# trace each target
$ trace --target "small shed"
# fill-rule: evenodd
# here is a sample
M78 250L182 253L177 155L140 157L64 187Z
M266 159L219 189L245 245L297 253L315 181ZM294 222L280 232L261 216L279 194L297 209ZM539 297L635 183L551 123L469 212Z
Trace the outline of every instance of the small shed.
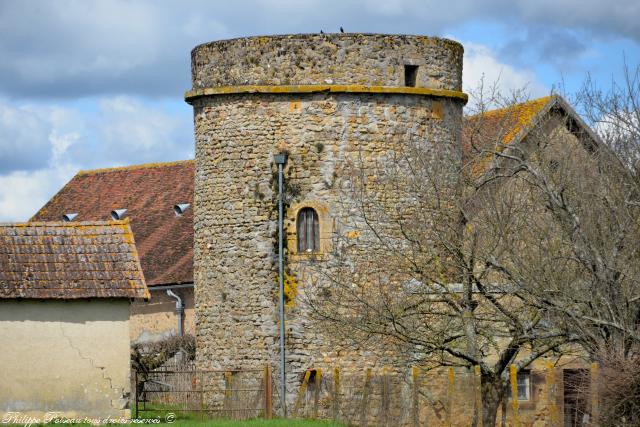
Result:
M0 353L0 412L14 412L26 417L100 418L129 416L130 378L129 319L131 302L136 299L148 299L149 295L144 279L128 220L89 222L47 222L0 225L0 340L3 344Z

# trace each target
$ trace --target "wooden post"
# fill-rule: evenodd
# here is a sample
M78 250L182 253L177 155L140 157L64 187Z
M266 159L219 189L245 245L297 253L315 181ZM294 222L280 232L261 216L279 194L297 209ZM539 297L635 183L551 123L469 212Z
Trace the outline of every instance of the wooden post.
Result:
M556 391L557 393L557 388L555 374L555 365L551 362L547 362L547 395L549 414L549 425L552 427L560 427L559 424Z
M340 370L337 366L334 369L334 385L333 414L333 418L335 422L339 422L340 412L341 388L340 377Z
M264 372L264 382L265 386L264 391L265 395L264 396L264 405L265 403L264 411L264 415L266 419L272 419L272 407L273 409L272 400L272 369L271 365L266 365Z
M318 418L318 411L320 395L322 378L322 370L317 368L316 373L314 387L314 403L312 417L314 419Z
M476 425L478 427L483 427L483 418L482 395L482 391L481 368L478 364L474 368L474 385L475 403Z
M382 421L382 425L385 427L388 425L389 419L390 397L389 386L389 376L388 367L382 367L381 390L381 403Z
M199 391L198 395L200 396L200 421L204 421L208 413L204 411L205 407L205 396L203 384L204 381L202 377L203 373L200 373L200 378L196 370L195 377L195 384L194 388ZM194 384L192 381L192 385ZM197 389L200 388L200 390Z
M233 392L233 373L229 371L224 372L225 386L224 396L223 409L231 411L233 414L233 398L232 400Z
M418 385L419 377L419 372L418 368L414 366L412 369L412 423L414 427L419 427L419 383Z
M447 398L447 406L446 423L445 423L447 427L451 427L452 425L453 408L454 390L454 371L451 366L448 370L448 375Z
M360 418L360 427L366 427L368 422L368 404L369 392L371 380L371 368L367 368L365 374L365 379L363 389L361 409Z
M591 426L598 426L600 421L599 404L599 389L598 385L599 381L598 374L598 363L592 363L591 366Z
M138 412L139 408L139 398L138 389L139 391L138 382L138 374L137 370L134 370L134 374L135 394L135 418L140 418L140 416Z
M297 415L297 413L303 397L306 392L308 386L308 382L310 377L311 370L307 370L304 377L303 381L300 387L292 413L292 417L295 418Z
M515 427L520 427L519 408L518 396L517 373L517 368L515 364L511 364L510 367L511 396L512 401L512 405L513 415L512 413L513 425Z

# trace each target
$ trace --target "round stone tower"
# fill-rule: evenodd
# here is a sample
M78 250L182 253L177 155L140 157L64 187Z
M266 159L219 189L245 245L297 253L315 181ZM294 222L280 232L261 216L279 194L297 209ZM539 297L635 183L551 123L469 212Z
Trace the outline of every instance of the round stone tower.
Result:
M196 148L195 217L195 278L197 325L197 364L202 369L220 368L229 369L257 368L269 363L278 367L277 230L277 181L274 155L284 149L289 153L285 171L287 188L287 349L288 389L291 394L300 380L300 373L313 365L334 363L340 357L308 319L297 300L307 285L296 274L296 262L310 254L321 260L331 249L332 235L343 232L336 225L345 213L337 202L341 185L340 162L356 150L373 160L410 137L427 139L431 144L459 147L463 106L468 98L461 91L463 48L456 42L433 37L368 34L313 34L240 38L198 45L192 52L192 88L184 97L194 107ZM300 228L312 227L301 243Z

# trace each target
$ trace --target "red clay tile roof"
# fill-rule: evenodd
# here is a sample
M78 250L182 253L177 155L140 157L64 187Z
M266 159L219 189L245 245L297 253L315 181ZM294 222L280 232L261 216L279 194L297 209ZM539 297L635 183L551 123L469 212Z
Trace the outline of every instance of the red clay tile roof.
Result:
M148 299L149 295L137 255L134 239L128 221L28 223L0 225L0 299L30 298L45 299L113 298L143 298Z
M127 215L130 219L147 285L151 286L193 282L193 218L194 160L176 162L151 164L80 172L34 216L33 220L60 220L65 213L78 213L77 220L100 220L109 219L111 210L127 208ZM493 141L495 145L503 146L521 139L536 123L542 112L557 104L570 114L589 132L588 128L561 98L553 96L534 100L505 109L488 111L482 115L466 118L463 131L463 160L472 161L469 169L474 169L476 174L482 174L493 159L493 155L477 156L484 150L491 150L502 147L475 145L475 141ZM182 203L192 204L181 217L177 217L173 211L173 206Z
M76 221L111 219L111 210L127 209L126 217L130 220L146 282L149 286L193 282L193 218L194 160L153 164L78 172L33 218L34 221L61 220L64 214L77 213ZM174 205L185 203L192 204L181 216L175 216Z

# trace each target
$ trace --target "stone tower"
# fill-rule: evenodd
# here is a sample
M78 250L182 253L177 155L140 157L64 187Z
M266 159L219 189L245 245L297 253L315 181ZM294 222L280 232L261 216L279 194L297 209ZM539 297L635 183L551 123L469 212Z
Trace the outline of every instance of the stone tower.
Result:
M373 158L393 143L401 143L409 134L428 139L434 144L460 145L462 107L468 98L461 91L463 48L456 42L432 37L367 34L313 34L240 38L198 45L192 52L192 90L186 93L186 100L194 107L196 145L195 210L195 272L198 360L199 368L257 368L269 363L278 367L277 264L277 189L273 156L285 147L289 154L285 175L292 197L287 208L287 262L295 274L296 260L307 255L299 252L296 222L305 208L319 229L302 244L313 245L319 256L330 250L332 234L342 232L334 226L343 214L336 203L340 179L340 161L355 147ZM300 372L318 363L332 363L338 355L326 345L296 303L296 295L307 283L289 283L287 330L288 388L291 394L300 380Z

